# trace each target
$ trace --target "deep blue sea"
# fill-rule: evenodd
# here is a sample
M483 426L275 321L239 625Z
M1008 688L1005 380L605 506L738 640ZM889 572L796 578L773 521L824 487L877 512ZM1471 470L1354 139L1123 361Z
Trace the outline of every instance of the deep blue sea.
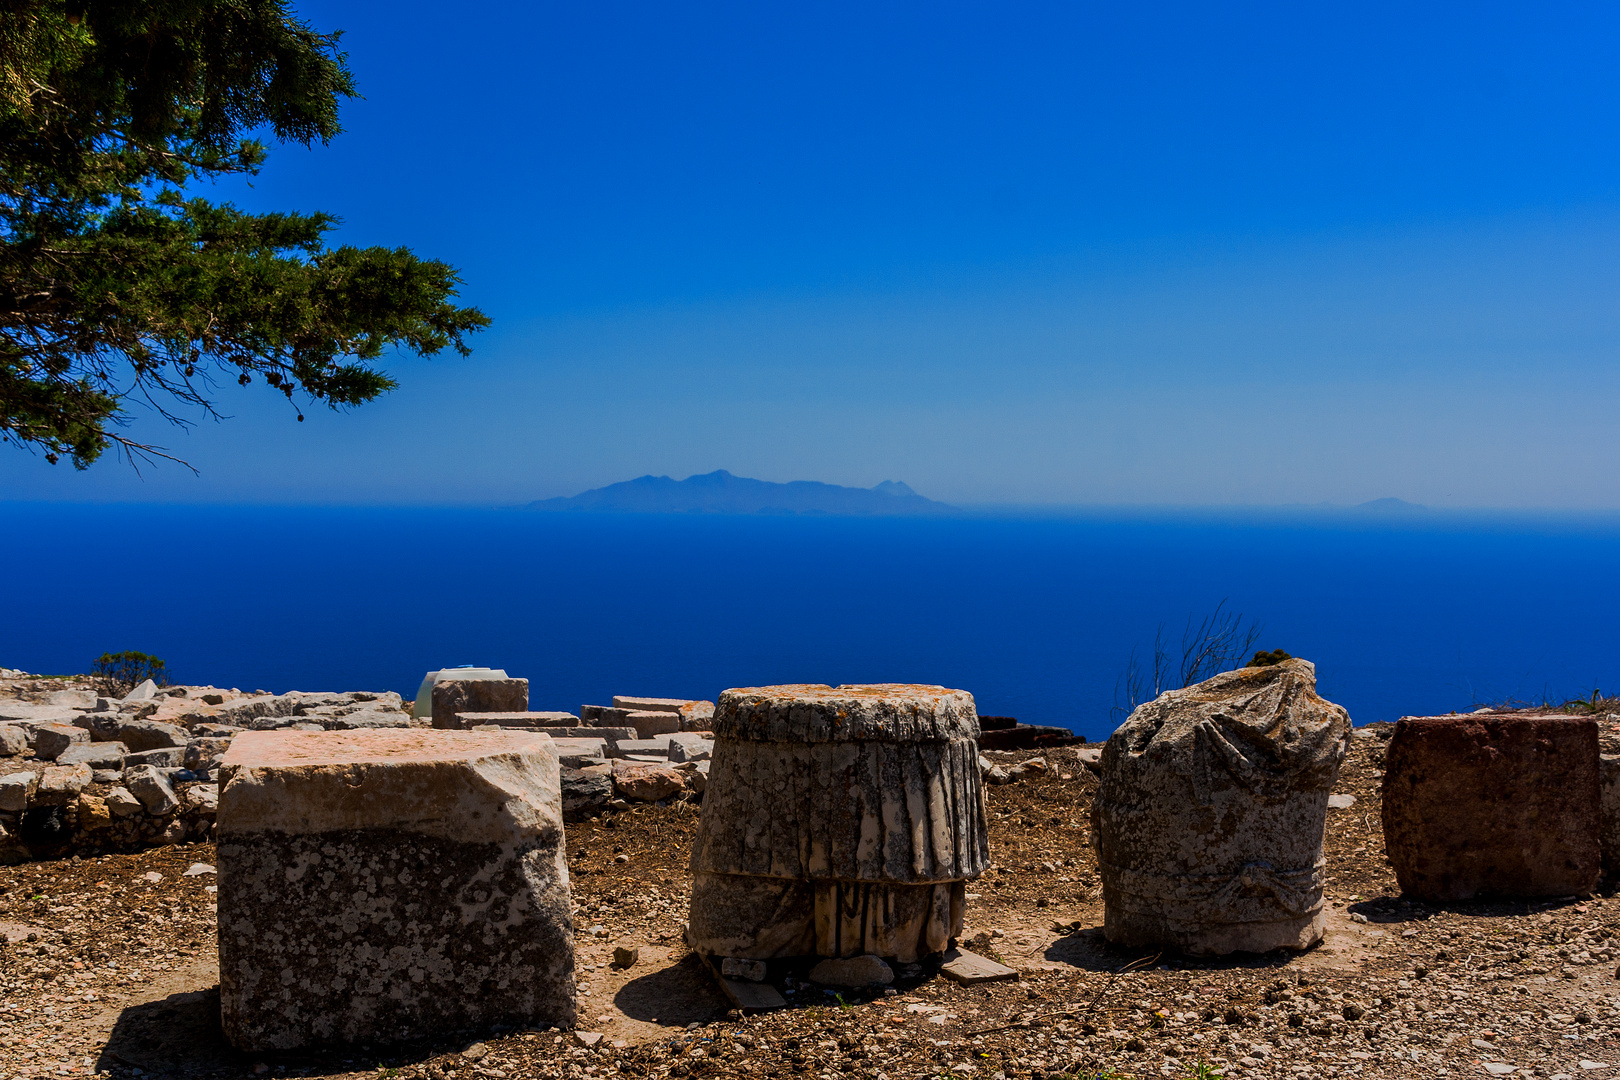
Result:
M164 657L176 681L273 690L392 689L412 695L425 670L457 664L491 665L530 679L532 708L571 710L621 694L714 698L725 687L793 682L926 682L971 690L981 712L1070 727L1093 739L1113 730L1116 687L1132 649L1149 650L1159 623L1176 639L1187 619L1221 603L1265 625L1260 644L1315 661L1322 694L1346 706L1357 723L1519 700L1562 699L1620 686L1620 523L1446 518L1400 521L1149 515L1056 519L878 519L544 515L514 510L238 508L0 504L5 616L0 629L0 665L47 673L83 672L100 652L136 649Z

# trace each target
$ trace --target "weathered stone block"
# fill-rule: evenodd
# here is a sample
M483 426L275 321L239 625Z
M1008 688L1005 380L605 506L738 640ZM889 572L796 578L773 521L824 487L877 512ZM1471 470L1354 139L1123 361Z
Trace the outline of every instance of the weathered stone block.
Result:
M654 756L662 760L667 760L669 753L669 737L645 739L622 739L614 741L614 757L641 756Z
M0 723L0 756L12 756L24 754L29 748L28 731L16 723Z
M184 747L167 747L127 754L125 758L125 766L129 767L138 765L149 766L161 769L171 769L183 767L186 750Z
M552 728L568 728L581 726L579 718L567 712L551 711L524 711L520 712L469 712L456 714L456 727L468 730L481 726L491 726L503 728L548 730Z
M83 764L90 766L94 770L106 770L121 771L125 766L126 749L123 744L117 742L97 743L87 742L70 746L56 757L57 763L62 765Z
M664 712L678 715L682 706L691 703L686 699L672 699L615 695L613 699L613 707L631 712Z
M1273 666L1246 667L1162 696L1137 708L1103 747L1092 825L1105 906L1104 930L1108 940L1130 947L1174 948L1197 956L1307 948L1322 937L1323 840L1327 799L1348 746L1350 722L1344 709L1316 695L1314 666L1295 658Z
M550 740L531 733L383 730L352 732L271 732L239 735L223 762L217 830L222 1020L227 1037L239 1048L259 1050L426 1037L497 1026L573 1025L575 1019L572 929L556 754Z
M73 765L48 767L40 774L38 786L31 801L33 806L66 806L76 801L81 791L93 782L93 771L88 765Z
M189 740L189 735L184 729L175 725L147 719L134 719L120 723L117 730L117 741L124 743L132 753L167 748L184 748Z
M205 771L215 768L228 750L231 742L230 737L201 737L193 740L185 749L183 763L185 768L195 771Z
M612 764L612 778L615 789L624 798L635 801L652 802L677 794L685 789L685 782L680 773L664 764L638 764L615 760Z
M1600 841L1603 876L1612 880L1620 875L1620 755L1604 753L1600 755Z
M819 984L851 988L887 985L893 982L894 976L893 970L880 957L868 954L853 957L823 960L810 970L809 980Z
M626 714L625 722L634 727L639 738L648 739L681 731L679 714L674 712L650 711L631 711Z
M78 798L77 826L84 831L93 831L110 826L112 822L112 815L104 799L82 792Z
M456 729L460 726L455 716L459 713L519 713L528 711L528 679L482 679L478 680L450 680L436 683L432 689L432 726L437 729Z
M105 797L108 808L113 816L121 819L131 817L143 812L144 808L140 801L126 787L118 786L112 788Z
M715 710L715 703L705 700L685 702L680 709L681 731L698 731L711 732Z
M611 774L585 772L572 768L562 768L560 776L560 787L562 811L567 819L575 820L604 809L614 796Z
M613 756L613 748L618 742L635 738L636 734L634 728L598 727L574 727L572 728L548 728L545 733L550 735L554 739L574 739L583 738L602 739L607 745L608 756Z
M26 808L37 786L37 775L29 770L0 776L0 811L17 812Z
M147 812L155 816L162 816L174 813L179 807L179 800L167 778L158 768L148 764L141 764L126 768L123 778L124 785L141 803Z
M1602 825L1597 725L1591 717L1511 714L1470 714L1461 716L1409 717L1398 721L1386 753L1382 811L1386 850L1404 894L1431 901L1459 901L1482 895L1517 897L1560 896L1590 892L1600 878Z
M183 809L187 814L195 813L206 817L216 815L218 805L219 789L217 784L205 783L188 784L179 791L179 795Z
M590 758L594 764L606 757L606 743L602 739L581 739L553 739L553 743L557 751L560 764L568 767L579 768L578 762Z
M90 742L89 733L83 729L65 724L47 724L39 727L35 733L35 752L37 757L44 760L55 760L72 745Z
M715 741L702 734L693 732L671 735L668 741L668 758L672 763L693 762L711 757Z

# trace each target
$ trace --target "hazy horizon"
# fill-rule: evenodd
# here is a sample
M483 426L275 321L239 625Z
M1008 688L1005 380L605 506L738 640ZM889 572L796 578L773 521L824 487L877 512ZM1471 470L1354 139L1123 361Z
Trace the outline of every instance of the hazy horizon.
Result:
M1350 14L1265 4L1235 12L1172 3L1117 10L1034 4L998 9L845 6L793 9L468 5L449 21L424 4L298 3L315 28L341 30L364 98L344 106L345 132L325 148L273 147L262 176L210 192L255 210L327 210L343 218L338 243L404 245L461 270L463 298L495 319L470 359L398 360L399 390L348 415L294 406L263 385L217 387L226 422L179 432L140 412L128 432L170 448L200 471L160 463L138 476L111 458L80 474L10 447L0 448L0 497L27 500L493 506L568 495L645 474L684 476L725 468L741 476L868 487L890 477L953 506L1346 506L1391 496L1434 508L1563 513L1620 511L1620 305L1620 11L1591 4L1548 9L1366 6Z

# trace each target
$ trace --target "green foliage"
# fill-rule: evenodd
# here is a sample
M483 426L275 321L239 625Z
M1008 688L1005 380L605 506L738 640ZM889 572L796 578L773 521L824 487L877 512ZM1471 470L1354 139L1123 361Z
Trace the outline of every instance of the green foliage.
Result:
M1574 714L1598 714L1616 711L1620 704L1620 699L1603 695L1600 689L1595 688L1589 698L1577 698L1565 701L1559 707L1561 711Z
M0 0L0 439L85 467L112 444L133 458L169 455L118 434L129 398L146 401L171 421L184 422L171 409L189 404L217 416L209 397L221 376L245 385L257 376L285 396L339 408L363 403L395 387L378 362L395 347L430 356L448 347L466 356L465 336L489 324L480 311L451 305L461 280L448 264L418 258L406 249L326 247L322 238L338 221L323 213L251 214L187 194L194 182L259 171L266 153L253 131L305 145L337 135L339 102L356 91L336 34L320 34L293 16L284 0L150 0L144 3Z
M1270 652L1262 651L1257 651L1249 662L1247 666L1254 667L1274 666L1292 658L1290 654L1280 648Z
M1224 1080L1224 1074L1218 1071L1212 1066L1199 1060L1193 1067L1192 1072L1188 1074L1187 1080Z
M143 681L150 679L159 686L168 684L164 661L155 656L136 651L124 651L117 653L104 653L92 665L91 674L100 692L108 696L123 697Z

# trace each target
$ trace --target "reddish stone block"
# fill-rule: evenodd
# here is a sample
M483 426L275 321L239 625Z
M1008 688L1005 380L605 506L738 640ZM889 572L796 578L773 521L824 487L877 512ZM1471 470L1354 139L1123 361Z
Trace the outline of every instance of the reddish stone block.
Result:
M1561 715L1473 714L1459 716L1411 717L1400 720L1387 750L1382 795L1386 850L1404 894L1431 901L1460 901L1483 895L1515 897L1562 896L1589 892L1598 885L1601 859L1598 737L1592 718Z

